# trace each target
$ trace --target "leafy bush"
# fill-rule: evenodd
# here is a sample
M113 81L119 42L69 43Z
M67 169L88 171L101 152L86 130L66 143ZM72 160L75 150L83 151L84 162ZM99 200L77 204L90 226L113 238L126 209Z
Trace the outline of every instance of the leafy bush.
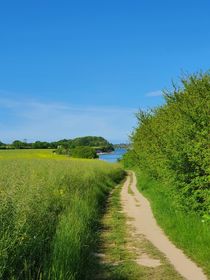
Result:
M188 211L195 211L201 215L210 213L210 164L209 160L210 156L209 142L210 128L210 120L209 116L210 110L210 73L194 75L182 79L182 86L178 88L174 87L173 91L164 93L166 103L162 106L146 112L140 111L137 115L139 124L131 137L133 145L133 148L126 157L130 159L125 162L132 164L132 162L148 172L152 177L160 179L169 186L168 190L176 201L178 206Z
M78 158L82 158L93 159L98 158L97 154L94 148L83 146L78 146L80 147L73 148L69 150L69 154L71 157Z
M71 140L71 142L70 147L85 146L87 146L97 148L102 148L107 151L112 151L114 150L114 146L105 139L103 137L93 136L87 136L83 137L79 137Z

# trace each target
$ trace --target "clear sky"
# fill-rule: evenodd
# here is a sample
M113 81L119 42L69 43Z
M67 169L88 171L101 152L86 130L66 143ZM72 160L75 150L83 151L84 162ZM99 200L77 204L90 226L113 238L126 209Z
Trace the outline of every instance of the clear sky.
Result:
M204 0L151 0L124 0L88 1L18 0L0 1L0 140L8 142L16 139L41 140L52 140L87 135L100 135L115 143L126 141L130 132L135 125L135 113L138 109L152 107L162 103L161 90L170 87L172 79L176 81L183 72L192 73L200 70L207 71L210 67L210 0Z

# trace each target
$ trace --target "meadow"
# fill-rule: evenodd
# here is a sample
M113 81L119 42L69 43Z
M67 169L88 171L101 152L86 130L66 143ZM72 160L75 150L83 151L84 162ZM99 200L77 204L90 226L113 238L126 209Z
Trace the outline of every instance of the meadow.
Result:
M11 151L0 151L0 268L0 279L87 279L91 279L94 265L94 251L97 244L97 235L99 222L107 196L111 189L121 181L124 176L124 172L118 164L111 164L97 160L78 160L53 154L51 150L15 150Z
M68 157L64 155L58 155L52 151L55 151L52 149L11 149L9 150L0 150L0 160L3 159L38 159L36 158L43 159L54 159L61 160L59 159L66 160L64 159L69 160L69 157Z

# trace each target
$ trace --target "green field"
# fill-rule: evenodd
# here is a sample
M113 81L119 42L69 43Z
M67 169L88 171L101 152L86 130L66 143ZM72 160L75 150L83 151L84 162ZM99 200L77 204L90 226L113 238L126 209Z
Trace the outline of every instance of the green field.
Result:
M35 158L52 159L69 159L69 157L68 156L58 155L54 153L53 154L53 149L19 149L15 150L11 149L12 150L0 150L0 160L3 159L16 159L20 158L24 159L26 158L31 159Z
M98 160L74 160L64 156L53 155L52 150L14 150L12 151L0 151L0 222L1 226L0 235L0 279L91 279L92 268L94 261L93 253L97 242L97 232L99 219L108 193L114 186L120 182L125 174L119 165L106 163Z

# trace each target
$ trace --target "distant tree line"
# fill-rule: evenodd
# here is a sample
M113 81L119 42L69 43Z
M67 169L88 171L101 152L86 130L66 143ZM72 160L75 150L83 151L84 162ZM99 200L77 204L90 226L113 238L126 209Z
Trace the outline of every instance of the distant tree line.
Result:
M97 151L105 152L109 152L114 150L114 146L105 139L103 137L93 136L87 136L83 137L79 137L74 139L64 139L57 141L50 142L42 141L37 141L32 143L28 143L25 141L16 140L14 141L10 144L6 144L0 141L0 149L55 149L59 147L62 147L67 149L70 148L74 148L78 146L85 146L94 147L99 150Z
M37 141L32 143L28 143L23 141L18 140L16 140L11 143L12 144L6 144L0 141L0 149L56 149L60 142L60 141L54 142L47 142ZM62 143L63 140L61 140L61 143Z
M83 137L79 137L74 139L65 139L57 141L51 142L47 142L37 141L33 143L28 143L25 141L15 140L10 144L6 144L0 141L0 149L54 149L56 153L69 155L73 157L92 158L97 158L98 156L97 154L101 152L110 152L114 150L114 146L102 137L94 136L87 136Z
M182 208L188 211L194 211L201 214L205 213L210 214L210 73L187 76L183 78L179 87L173 85L173 90L170 92L164 92L165 104L152 110L137 112L138 125L131 136L132 148L124 158L125 163L128 167L132 165L148 172L151 177L155 178L163 182L162 186L166 186L167 190L170 194L174 202Z

